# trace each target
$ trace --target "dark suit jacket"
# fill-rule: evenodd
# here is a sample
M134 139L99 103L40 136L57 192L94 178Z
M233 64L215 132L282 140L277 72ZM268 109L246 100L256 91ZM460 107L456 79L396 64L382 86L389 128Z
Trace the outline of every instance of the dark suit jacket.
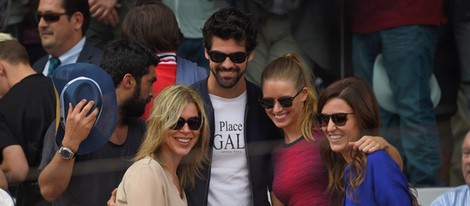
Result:
M93 46L90 41L85 41L84 47L83 48L78 57L77 62L94 64L100 66L100 65L102 58L102 51L99 49ZM34 63L33 66L34 70L39 73L42 73L48 60L48 55L46 55L41 58Z

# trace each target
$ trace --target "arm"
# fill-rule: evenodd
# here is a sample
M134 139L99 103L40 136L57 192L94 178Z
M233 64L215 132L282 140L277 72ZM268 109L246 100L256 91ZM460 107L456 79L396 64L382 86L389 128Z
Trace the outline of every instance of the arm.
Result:
M117 206L116 201L117 188L113 190L111 194L110 198L107 202L107 206Z
M278 201L278 199L273 192L270 192L271 196L271 198L272 206L283 206L283 205L279 199Z
M3 158L3 162L1 163L0 167L6 179L9 184L19 183L25 180L27 176L29 168L25 155L21 146L19 145L12 145L5 147L2 151Z
M359 150L368 154L372 153L378 150L385 150L399 166L402 171L403 169L403 161L400 154L397 149L386 141L383 137L377 136L367 136L367 135L362 137L362 138L355 142L350 142L349 145L354 147L354 148Z
M57 200L67 188L71 178L75 160L75 158L68 160L63 159L57 152L55 154L51 161L40 173L38 181L42 196L47 200L51 202ZM73 152L77 152L81 142L86 139L94 124L98 111L96 108L90 115L86 116L92 107L94 103L91 101L87 103L86 100L81 100L74 109L70 103L66 122L64 138L63 137L62 145L70 148Z
M4 190L8 190L8 183L6 178L2 170L0 170L0 188Z

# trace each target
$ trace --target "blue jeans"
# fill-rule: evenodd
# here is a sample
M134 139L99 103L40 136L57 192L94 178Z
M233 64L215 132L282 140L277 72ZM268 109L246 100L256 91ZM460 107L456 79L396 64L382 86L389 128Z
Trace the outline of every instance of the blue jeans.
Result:
M441 185L437 179L441 165L440 144L435 115L430 97L429 81L433 68L433 62L438 32L437 27L415 25L383 30L368 34L353 34L353 49L352 53L354 74L366 80L371 86L372 82L373 63L378 53L382 53L387 74L390 80L390 87L394 95L397 108L397 114L391 113L381 108L381 132L400 152L405 161L406 171L410 181L416 186L430 186Z

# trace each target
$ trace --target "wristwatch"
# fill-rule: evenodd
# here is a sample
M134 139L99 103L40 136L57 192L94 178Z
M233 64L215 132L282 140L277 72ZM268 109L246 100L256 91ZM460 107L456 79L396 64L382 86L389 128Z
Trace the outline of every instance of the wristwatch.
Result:
M62 146L61 148L60 146L59 152L60 156L65 160L69 160L74 158L75 156L75 154L70 148Z

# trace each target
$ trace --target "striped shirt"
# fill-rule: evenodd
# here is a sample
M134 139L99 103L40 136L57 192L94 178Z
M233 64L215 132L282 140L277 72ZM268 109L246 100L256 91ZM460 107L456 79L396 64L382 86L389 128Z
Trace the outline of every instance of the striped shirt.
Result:
M470 185L464 185L457 187L454 189L443 194L436 199L432 202L431 206L470 206L470 193L469 188L470 190Z

